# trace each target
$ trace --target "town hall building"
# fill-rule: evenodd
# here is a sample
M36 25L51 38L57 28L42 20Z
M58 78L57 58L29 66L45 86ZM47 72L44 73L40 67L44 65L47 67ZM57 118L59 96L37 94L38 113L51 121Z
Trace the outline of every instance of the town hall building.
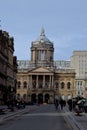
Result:
M40 36L36 40L31 43L31 57L30 61L26 61L18 60L18 64L17 83L17 98L23 98L26 102L41 103L45 103L43 102L50 103L54 103L54 96L57 95L58 95L59 99L60 97L66 100L69 98L75 97L76 96L75 81L75 70L73 69L68 69L56 68L54 64L54 43L52 42L46 37L44 29L42 29L41 32Z

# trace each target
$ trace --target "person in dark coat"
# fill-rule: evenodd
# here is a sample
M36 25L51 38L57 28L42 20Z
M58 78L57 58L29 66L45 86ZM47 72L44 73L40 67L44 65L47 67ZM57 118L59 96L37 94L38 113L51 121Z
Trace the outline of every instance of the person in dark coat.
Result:
M61 97L60 102L60 106L62 111L64 106L65 106L65 102Z
M59 96L55 95L54 102L56 110L58 110L59 102L58 97Z
M70 99L66 102L68 103L69 110L72 111L72 99Z

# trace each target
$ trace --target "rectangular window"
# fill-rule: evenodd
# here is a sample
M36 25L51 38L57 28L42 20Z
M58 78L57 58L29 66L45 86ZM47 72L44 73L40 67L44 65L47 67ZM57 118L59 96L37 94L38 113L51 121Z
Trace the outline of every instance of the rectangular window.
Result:
M44 60L45 55L45 51L42 50L41 53L41 60Z

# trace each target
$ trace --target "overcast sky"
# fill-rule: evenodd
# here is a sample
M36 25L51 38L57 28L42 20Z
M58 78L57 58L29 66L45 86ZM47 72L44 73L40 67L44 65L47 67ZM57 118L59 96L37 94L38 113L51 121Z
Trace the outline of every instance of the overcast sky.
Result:
M16 55L18 60L30 60L31 54L30 52L31 42L36 40L39 36L41 31L41 28L44 27L47 38L54 43L54 60L69 60L71 55L72 55L74 50L87 50L87 0L0 0L0 17L1 23L0 21L1 26L0 28L5 31L9 32L9 35L14 37L14 44L15 50L14 55Z

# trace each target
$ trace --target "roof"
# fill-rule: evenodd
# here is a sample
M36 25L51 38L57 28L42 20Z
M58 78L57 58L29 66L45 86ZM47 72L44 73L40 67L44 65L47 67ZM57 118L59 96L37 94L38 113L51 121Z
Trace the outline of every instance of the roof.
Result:
M32 69L27 72L32 73L36 73L34 74L38 73L42 73L40 74L44 73L46 74L47 73L52 73L53 75L54 71L46 67L38 67L33 69Z
M42 43L46 42L49 43L53 43L46 37L44 28L41 29L41 33L40 36L33 42L36 43L41 42Z

